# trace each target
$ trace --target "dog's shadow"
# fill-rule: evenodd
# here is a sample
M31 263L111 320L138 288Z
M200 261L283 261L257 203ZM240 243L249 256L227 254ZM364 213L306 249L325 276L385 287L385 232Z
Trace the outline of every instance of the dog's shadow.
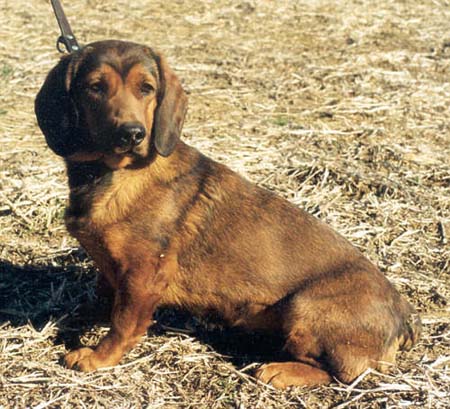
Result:
M83 251L76 251L63 257L65 260L52 259L50 263L41 263L21 265L17 265L5 260L0 260L1 291L0 298L0 325L7 323L15 327L31 324L38 332L50 321L54 322L57 328L56 343L65 343L70 349L80 344L77 334L81 334L85 328L94 325L104 311L93 303L95 296L95 271L91 268L78 266L86 260ZM68 258L75 263L67 262Z
M22 265L16 265L4 260L0 260L0 276L2 277L0 299L0 325L7 323L15 327L31 324L35 329L40 330L50 321L54 322L57 328L57 335L54 340L55 344L64 344L68 350L81 346L80 335L96 325L109 325L110 301L95 295L96 274L94 269L85 263L85 254L81 251L76 251L70 255L70 262L54 260L50 263L41 263ZM186 312L175 309L164 308L158 310L155 316L157 323L149 331L149 337L153 334L163 335L168 327L173 332L188 332L202 343L209 345L211 349L221 354L235 365L241 367L251 363L284 360L285 356L281 351L282 343L281 336L254 333L249 334L237 329L231 329L215 325L213 329L207 319L196 319Z

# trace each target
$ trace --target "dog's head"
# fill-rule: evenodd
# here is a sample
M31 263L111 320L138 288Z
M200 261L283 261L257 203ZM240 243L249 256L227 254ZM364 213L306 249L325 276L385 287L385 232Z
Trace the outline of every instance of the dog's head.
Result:
M69 160L80 161L100 160L113 169L122 168L140 159L148 157L153 150L164 157L170 155L179 139L187 107L187 98L178 79L168 66L165 58L148 47L128 42L110 40L89 44L80 51L64 57L50 72L37 96L35 103L35 110L38 122L49 146L55 153Z

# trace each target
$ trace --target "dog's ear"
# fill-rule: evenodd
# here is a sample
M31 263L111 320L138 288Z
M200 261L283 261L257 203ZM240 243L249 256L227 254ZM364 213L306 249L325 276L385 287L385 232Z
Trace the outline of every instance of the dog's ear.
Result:
M55 153L61 156L66 157L74 153L80 148L80 144L78 132L78 114L69 93L70 85L73 76L74 64L74 54L63 57L55 67L51 70L37 96L35 102L35 112L39 126L45 136L48 145Z
M187 97L178 78L169 67L164 57L156 53L154 57L158 66L160 82L158 93L158 105L155 111L152 133L153 139L157 152L161 155L165 157L170 155L179 139L187 109Z

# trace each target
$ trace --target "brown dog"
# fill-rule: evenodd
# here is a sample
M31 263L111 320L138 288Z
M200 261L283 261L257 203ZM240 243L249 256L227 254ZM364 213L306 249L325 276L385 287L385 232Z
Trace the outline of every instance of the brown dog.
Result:
M258 378L277 387L328 383L334 377L349 383L369 367L383 369L394 362L397 349L411 347L419 336L420 323L410 307L374 265L342 237L315 218L275 195L246 181L226 167L208 158L179 140L188 101L180 83L161 55L144 46L122 41L104 41L90 44L77 53L64 57L49 74L36 100L36 112L39 124L50 147L66 160L70 189L70 201L65 218L67 227L92 257L114 294L111 330L95 349L83 348L66 354L67 367L88 371L117 364L123 355L136 344L152 322L152 314L158 305L178 305L200 314L216 313L231 325L253 330L282 333L285 338L285 346L293 361L265 364L255 373Z

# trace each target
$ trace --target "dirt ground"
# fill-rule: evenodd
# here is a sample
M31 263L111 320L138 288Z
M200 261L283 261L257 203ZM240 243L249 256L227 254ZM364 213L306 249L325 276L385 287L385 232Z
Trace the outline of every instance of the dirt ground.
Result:
M80 43L109 38L132 40L163 50L190 96L190 107L184 130L184 140L263 186L274 191L332 225L373 260L421 314L424 327L422 340L411 352L398 354L398 366L388 376L369 371L351 385L334 384L314 389L294 388L281 392L256 382L249 376L254 367L265 360L265 340L228 331L175 310L159 311L156 325L117 368L85 374L64 369L60 357L79 340L92 345L107 331L108 323L100 316L93 292L95 271L89 259L65 230L62 219L67 193L64 165L46 146L33 114L33 100L45 76L59 58L54 46L59 30L47 1L0 0L0 408L84 408L325 408L450 408L450 4L448 0L250 1L176 1L68 0L64 6Z

